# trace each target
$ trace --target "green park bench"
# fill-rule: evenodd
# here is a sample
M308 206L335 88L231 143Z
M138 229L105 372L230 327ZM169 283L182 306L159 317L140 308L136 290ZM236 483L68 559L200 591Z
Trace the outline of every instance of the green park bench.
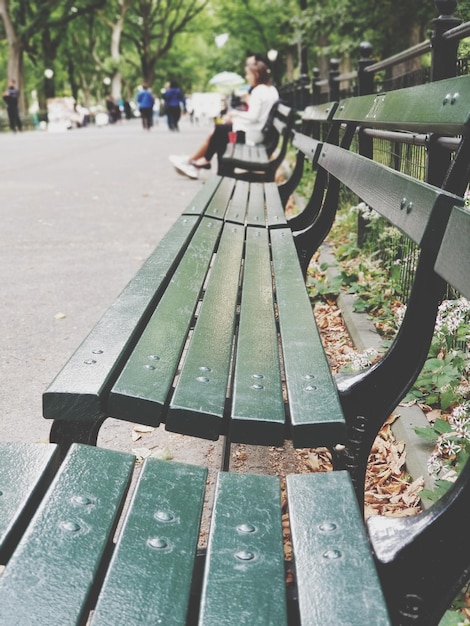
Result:
M0 489L0 624L85 624L316 625L436 624L468 575L470 560L468 517L469 463L447 496L421 514L407 519L376 517L363 524L362 503L367 458L376 434L419 374L432 338L435 316L447 282L470 298L468 255L470 216L462 200L469 179L468 137L470 76L375 96L353 98L307 111L311 122L327 128L317 138L294 131L292 141L299 151L297 173L307 159L315 164L315 183L306 215L286 221L281 193L277 185L211 176L144 265L62 369L44 394L44 416L52 420L51 445L2 445ZM420 255L410 302L401 328L389 351L369 371L334 381L320 340L305 287L306 260L329 231L342 187L347 187L419 245ZM296 448L327 446L332 452L334 472L288 475L286 482L294 561L285 563L279 477L221 471L217 478L207 550L197 549L206 482L206 468L148 458L133 481L134 456L94 447L100 426L108 416L199 437L246 443L278 446L290 438ZM440 182L434 186L357 153L354 142L359 128L361 137L387 137L396 146L422 143L430 148L429 169Z
M274 181L277 170L284 161L287 151L292 130L296 121L296 111L279 101L273 105L263 131L265 138L263 143L252 145L240 142L229 143L223 156L218 166L218 175L229 176L248 181Z

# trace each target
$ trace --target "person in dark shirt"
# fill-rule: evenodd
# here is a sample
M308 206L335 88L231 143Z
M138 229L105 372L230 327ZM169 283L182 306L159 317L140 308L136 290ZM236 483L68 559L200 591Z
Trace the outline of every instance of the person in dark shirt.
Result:
M164 103L165 101L165 110L167 117L169 129L173 131L179 131L179 121L183 110L186 110L186 100L184 94L178 86L176 82L171 81L169 87L163 95Z
M10 129L15 132L17 130L22 131L22 123L19 114L18 102L19 98L19 92L15 85L15 80L10 80L7 90L3 94L3 98L6 103Z
M142 122L142 127L147 130L150 130L152 126L153 107L154 103L154 97L149 87L146 83L143 83L142 88L138 93L136 98L141 116Z

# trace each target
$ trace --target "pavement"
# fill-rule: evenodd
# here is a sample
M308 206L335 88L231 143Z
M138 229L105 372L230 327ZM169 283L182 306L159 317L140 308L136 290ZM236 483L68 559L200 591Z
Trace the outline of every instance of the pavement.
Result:
M195 126L184 117L180 133L170 132L162 120L148 132L143 130L138 119L105 127L92 126L61 132L32 131L14 134L9 132L0 133L0 204L1 218L0 241L0 441L36 442L49 440L50 421L42 417L42 393L62 366L136 272L203 183L178 175L168 160L169 154L185 154L197 148L210 130L210 125ZM125 450L155 446L151 433L135 433L133 425L107 420L99 437L103 445ZM168 436L161 438L162 429L158 429L160 446L164 454L176 446ZM205 459L209 448L198 446L198 453ZM188 460L195 460L193 451Z

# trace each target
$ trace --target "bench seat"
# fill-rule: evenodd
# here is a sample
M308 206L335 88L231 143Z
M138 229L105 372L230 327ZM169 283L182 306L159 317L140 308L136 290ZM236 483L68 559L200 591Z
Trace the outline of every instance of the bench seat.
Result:
M72 445L62 465L54 471L49 467L57 452L56 446L43 444L24 446L1 444L2 469L14 459L16 467L29 467L25 473L0 473L0 491L9 501L8 511L1 510L0 523L22 516L23 524L9 537L7 553L2 550L0 584L0 621L3 626L34 625L105 625L198 624L208 626L251 624L278 626L301 623L324 626L346 623L353 625L390 623L352 485L346 471L329 476L335 485L328 485L327 475L291 476L288 481L294 548L297 553L295 583L287 583L282 531L280 483L278 477L249 474L218 473L207 551L197 550L207 475L205 468L147 458L130 488L135 462L133 455L76 444ZM26 503L21 493L30 493L29 481L44 482L47 474L47 488ZM334 582L319 595L313 590L324 577ZM331 497L333 487L342 497Z
M250 145L243 143L229 143L218 165L218 175L233 177L241 180L266 182L275 180L276 173L285 158L291 136L291 132L297 120L297 111L279 101L273 105L267 122L263 131L265 135L265 142L258 144Z
M273 183L258 184L215 176L169 232L160 245L59 374L44 394L44 417L65 422L97 422L105 416L156 426L165 421L167 430L215 440L227 433L233 442L280 446L287 437L306 445L334 445L344 438L344 421L335 387L321 343L304 283L291 230L287 228L282 206ZM294 301L296 316L289 314ZM287 389L288 402L283 401Z

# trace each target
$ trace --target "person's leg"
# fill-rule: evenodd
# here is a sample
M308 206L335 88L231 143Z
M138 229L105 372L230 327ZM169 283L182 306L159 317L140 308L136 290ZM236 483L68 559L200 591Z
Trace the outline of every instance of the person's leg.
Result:
M178 108L175 107L174 112L174 122L175 130L179 131L179 123L181 115L181 110L178 106Z
M209 145L212 134L210 134L204 141L198 149L194 152L192 156L190 156L189 161L196 161L205 155L209 147Z
M210 138L208 148L205 153L205 158L209 163L216 153L219 159L220 159L224 152L227 146L229 138L229 133L232 129L232 124L217 124Z
M16 130L15 123L14 115L14 111L9 108L7 110L8 115L9 123L10 130L14 131Z

